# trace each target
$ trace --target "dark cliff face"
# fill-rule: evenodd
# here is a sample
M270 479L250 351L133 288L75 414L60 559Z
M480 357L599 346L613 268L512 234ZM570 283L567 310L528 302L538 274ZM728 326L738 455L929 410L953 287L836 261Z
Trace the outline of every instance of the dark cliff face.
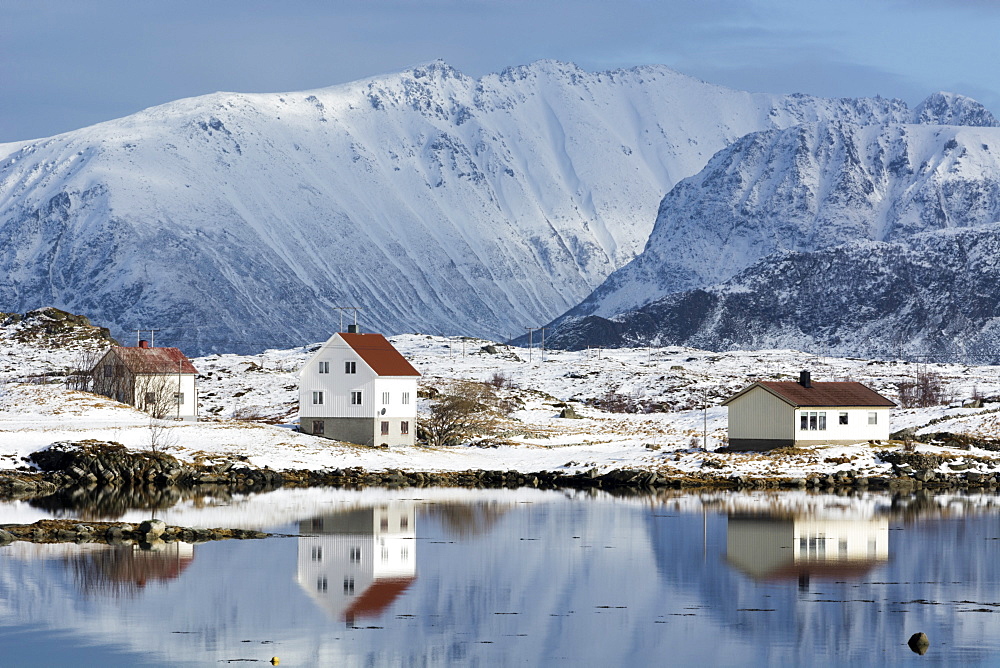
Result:
M675 293L643 307L608 320L591 317L571 322L548 339L552 347L584 347L588 345L684 345L712 349L794 348L843 355L909 357L996 362L1000 355L996 350L1000 337L1000 224L980 229L926 234L909 240L908 244L873 242L848 244L810 253L784 253L766 258L717 287Z

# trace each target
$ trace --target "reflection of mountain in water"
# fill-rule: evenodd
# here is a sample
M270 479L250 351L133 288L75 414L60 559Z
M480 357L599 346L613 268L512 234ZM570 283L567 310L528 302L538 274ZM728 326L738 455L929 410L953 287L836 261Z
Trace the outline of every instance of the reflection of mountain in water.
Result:
M414 504L401 502L351 510L302 521L299 526L297 581L306 593L332 616L353 625L357 618L377 618L404 592L409 588L416 578Z
M729 515L727 530L727 559L732 566L757 580L796 580L804 586L813 578L852 579L860 577L888 560L889 522L887 516L856 520L836 518L780 517Z

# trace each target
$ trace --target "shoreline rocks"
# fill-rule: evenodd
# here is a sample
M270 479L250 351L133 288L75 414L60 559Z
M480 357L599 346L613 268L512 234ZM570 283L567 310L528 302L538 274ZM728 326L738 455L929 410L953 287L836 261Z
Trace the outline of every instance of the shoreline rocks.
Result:
M271 536L267 533L246 529L218 528L205 529L167 525L159 519L145 521L137 527L127 523L115 522L92 522L84 524L76 520L39 520L30 525L14 524L0 525L0 545L6 545L16 541L39 543L100 543L121 545L126 544L138 544L140 548L177 541L193 543L233 539L261 539Z

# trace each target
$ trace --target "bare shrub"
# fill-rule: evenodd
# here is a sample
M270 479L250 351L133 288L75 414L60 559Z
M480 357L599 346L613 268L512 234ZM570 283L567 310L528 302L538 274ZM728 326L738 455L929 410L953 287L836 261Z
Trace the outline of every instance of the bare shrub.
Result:
M238 421L266 421L271 417L267 414L264 407L253 405L248 405L235 408L232 413L231 418Z
M917 374L913 380L900 381L897 386L900 405L904 408L922 408L940 405L945 402L944 384L939 374L924 371Z
M418 427L420 434L430 446L455 445L490 431L494 426L497 414L502 412L500 399L489 384L467 381L454 383L447 394L440 396L430 409L430 415L421 421Z
M515 387L515 386L511 377L502 371L495 371L486 383L496 389L511 388Z

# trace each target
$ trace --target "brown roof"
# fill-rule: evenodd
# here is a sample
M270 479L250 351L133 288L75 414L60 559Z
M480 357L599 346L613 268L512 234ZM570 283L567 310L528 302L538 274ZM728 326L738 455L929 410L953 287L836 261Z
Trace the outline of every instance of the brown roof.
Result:
M152 347L148 348L138 347L114 347L113 350L132 373L141 374L198 374L197 370L186 356L177 348Z
M349 333L340 333L339 336L380 376L419 376L420 374L392 345L385 337L380 334L371 333L367 334Z
M376 580L356 599L352 603L343 615L349 621L357 617L368 618L378 617L402 594L406 591L415 580L415 577L402 577L400 578L389 578Z
M756 387L761 387L788 403L797 407L895 407L894 402L858 382L813 382L810 387L805 387L796 381L762 381L753 384L726 400L723 406Z

